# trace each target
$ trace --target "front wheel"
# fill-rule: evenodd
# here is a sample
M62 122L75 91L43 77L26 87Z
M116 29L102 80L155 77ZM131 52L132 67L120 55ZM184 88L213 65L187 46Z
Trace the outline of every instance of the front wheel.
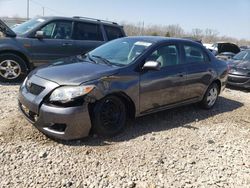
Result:
M93 128L93 132L100 136L109 137L116 135L121 132L124 128L125 127L127 118L126 107L123 101L119 98L115 96L108 96L97 102L94 107L93 111L92 122Z
M25 77L27 73L26 65L23 59L18 56L14 54L1 54L0 57L0 81L5 82L17 82L22 81Z
M219 93L219 89L217 84L215 83L214 83L210 85L205 94L203 98L203 99L200 104L202 108L209 109L211 109L215 104L218 98Z

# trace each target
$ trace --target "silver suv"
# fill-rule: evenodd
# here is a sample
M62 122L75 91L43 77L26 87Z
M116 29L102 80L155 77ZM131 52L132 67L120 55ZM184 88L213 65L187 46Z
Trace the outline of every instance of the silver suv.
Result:
M91 18L79 17L68 18L64 17L38 17L30 20L11 29L2 21L0 19L0 31L5 35L0 38L0 81L5 82L16 82L22 80L30 70L37 66L49 63L53 60L85 53L99 46L108 41L125 36L123 27L114 22L105 21Z

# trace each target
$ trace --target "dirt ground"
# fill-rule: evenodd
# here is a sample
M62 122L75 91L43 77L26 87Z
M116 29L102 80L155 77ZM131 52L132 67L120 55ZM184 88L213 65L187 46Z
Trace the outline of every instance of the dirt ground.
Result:
M139 118L131 122L123 133L111 139L105 140L94 137L90 137L79 141L58 143L46 137L25 120L18 110L17 105L18 85L0 85L0 187L151 187L250 187L250 92L236 89L226 89L220 97L215 107L211 110L202 110L196 105L191 105L154 114Z

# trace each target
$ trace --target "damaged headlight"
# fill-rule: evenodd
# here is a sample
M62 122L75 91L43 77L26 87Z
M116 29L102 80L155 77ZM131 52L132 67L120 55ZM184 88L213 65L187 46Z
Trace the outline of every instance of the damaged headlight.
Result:
M93 85L89 85L87 86L66 86L60 87L54 90L51 95L50 97L50 101L53 102L59 102L66 103L74 100L74 99L85 95L92 91L94 88L94 86Z

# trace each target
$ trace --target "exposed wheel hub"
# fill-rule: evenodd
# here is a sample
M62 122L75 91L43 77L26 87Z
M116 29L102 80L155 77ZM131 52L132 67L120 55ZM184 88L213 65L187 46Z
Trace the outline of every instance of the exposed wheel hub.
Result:
M209 92L207 99L208 105L210 106L214 105L215 102L218 96L218 90L215 88L211 88L211 90Z
M12 60L5 60L1 62L0 63L0 76L1 76L6 79L15 79L19 77L21 73L21 68L20 66L16 61Z
M121 115L121 111L119 107L120 106L116 106L118 105L112 101L108 100L107 100L104 105L101 112L101 118L103 122L104 125L107 126L111 127L113 126L117 126L117 124L119 121Z

